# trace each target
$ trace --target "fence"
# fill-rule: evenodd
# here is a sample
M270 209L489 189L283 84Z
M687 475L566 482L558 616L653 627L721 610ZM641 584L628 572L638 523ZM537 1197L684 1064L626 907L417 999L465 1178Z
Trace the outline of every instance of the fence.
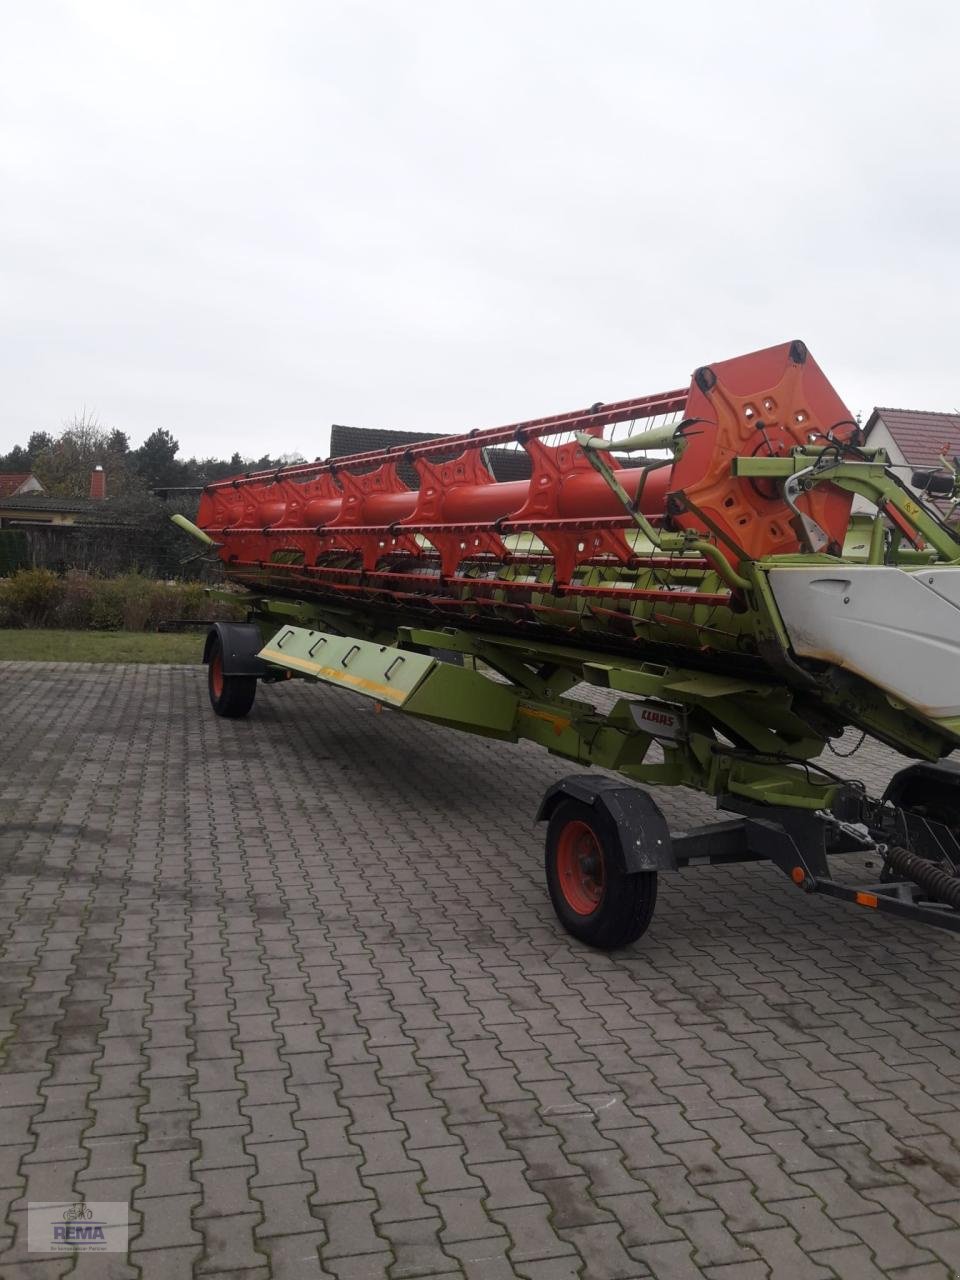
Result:
M0 576L14 572L18 568L47 568L59 574L69 569L79 569L105 577L136 571L156 579L185 579L210 583L222 581L222 571L215 556L195 555L189 542L171 526L169 530L122 525L85 523L73 525L35 524L0 530Z

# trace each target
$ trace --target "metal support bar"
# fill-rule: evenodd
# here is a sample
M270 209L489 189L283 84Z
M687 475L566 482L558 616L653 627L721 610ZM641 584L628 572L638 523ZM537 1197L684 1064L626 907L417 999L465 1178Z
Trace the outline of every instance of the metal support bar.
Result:
M927 901L916 902L917 887L908 882L879 886L872 889L861 889L842 884L827 878L818 878L813 887L814 892L885 914L945 929L954 932L960 932L960 913L948 906ZM902 890L909 896L903 896Z
M697 553L707 559L713 568L729 588L736 591L748 590L749 582L736 571L717 545L690 533L681 534L665 533L655 528L630 497L620 482L605 456L593 450L585 449L585 455L632 517L637 526L656 548L666 550L670 549ZM578 440L582 448L590 436L579 436Z
M766 860L779 867L799 888L879 912L960 933L960 913L950 906L923 898L921 889L912 881L898 880L861 887L839 882L831 876L827 856L873 851L879 859L882 853L867 836L860 837L830 819L829 815L780 811L779 818L752 816L702 826L671 837L676 866L681 869L696 865L725 865ZM761 806L752 806L751 814L762 814Z
M801 489L808 490L822 483L831 483L844 490L865 498L880 510L893 516L906 522L910 538L922 537L944 561L954 562L960 559L960 539L942 521L939 516L918 499L884 463L880 450L871 461L834 460L822 466L810 462L808 451L795 450L786 457L736 457L731 464L732 474L739 477L789 480L802 477Z
M386 450L376 450L313 463L298 463L282 468L250 473L243 476L210 483L204 487L207 493L273 480L320 475L338 471L350 466L376 464L407 457L414 458L470 448L485 448L499 444L509 444L522 437L535 438L544 435L575 431L678 412L684 408L688 393L685 388L637 398L465 434L431 439L422 443L406 444Z

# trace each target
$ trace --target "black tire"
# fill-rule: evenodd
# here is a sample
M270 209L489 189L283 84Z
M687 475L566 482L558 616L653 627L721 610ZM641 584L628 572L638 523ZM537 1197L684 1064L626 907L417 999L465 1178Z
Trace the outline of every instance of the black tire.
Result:
M245 717L253 706L257 689L257 678L253 676L226 675L223 671L223 653L219 637L215 636L212 641L207 664L209 698L214 711L218 716L231 719Z
M922 767L909 766L900 774L894 776L883 798L889 799L900 808L946 827L960 842L960 787L957 783L956 776L937 777L926 776ZM932 861L942 861L942 854L932 848L913 850Z
M941 795L932 790L928 793L916 795L902 807L944 826L960 838L960 801L955 795Z
M587 945L608 952L632 944L644 934L652 920L657 898L657 872L626 873L623 869L624 861L618 828L605 811L570 797L561 801L551 813L546 834L545 867L548 889L557 916L567 932Z

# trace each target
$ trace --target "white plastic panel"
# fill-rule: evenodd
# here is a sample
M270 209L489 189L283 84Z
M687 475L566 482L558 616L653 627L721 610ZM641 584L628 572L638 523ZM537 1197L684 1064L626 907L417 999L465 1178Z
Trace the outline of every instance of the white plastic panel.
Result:
M942 568L909 572L893 567L848 565L832 567L771 569L769 576L772 591L794 650L798 655L833 663L857 674L932 719L960 715L960 568Z

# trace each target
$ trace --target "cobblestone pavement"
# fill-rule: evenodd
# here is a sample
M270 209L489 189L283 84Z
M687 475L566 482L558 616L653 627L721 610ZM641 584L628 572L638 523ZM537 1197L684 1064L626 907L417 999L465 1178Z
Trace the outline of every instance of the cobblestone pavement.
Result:
M263 691L249 721L215 720L199 669L0 664L4 1022L11 1029L0 1080L1 1277L93 1277L392 1280L408 1277L550 1280L815 1278L945 1280L960 1268L960 940L803 895L772 868L696 869L664 880L653 929L631 950L610 957L580 948L556 924L542 883L542 832L532 820L542 790L571 767L529 746L504 746L403 719L339 692L293 684ZM26 1251L27 1202L82 1199L130 1201L131 1254L46 1257ZM708 802L667 790L657 795L675 828L710 817ZM876 749L854 758L877 789L897 760Z

